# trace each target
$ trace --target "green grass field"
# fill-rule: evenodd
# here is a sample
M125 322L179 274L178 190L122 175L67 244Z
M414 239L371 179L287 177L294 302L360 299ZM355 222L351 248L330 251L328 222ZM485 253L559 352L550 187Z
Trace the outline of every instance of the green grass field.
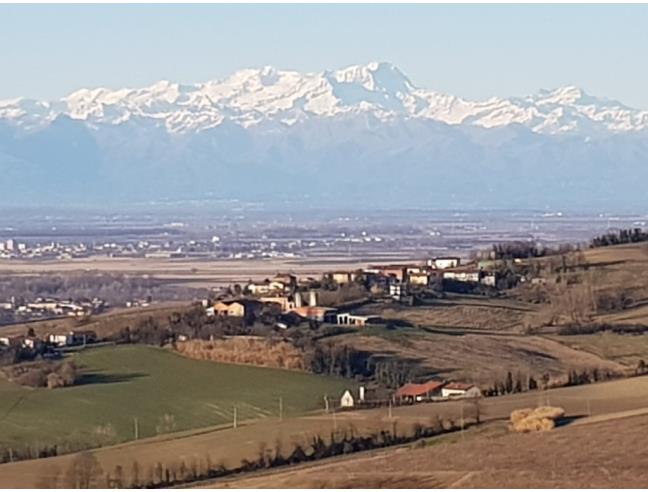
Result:
M124 441L134 438L134 419L138 418L139 438L157 435L160 419L166 414L173 415L176 431L231 423L235 406L239 421L278 414L280 397L283 404L283 415L289 417L323 407L324 394L337 399L354 382L290 371L224 364L188 359L166 350L143 346L120 346L84 350L72 356L82 369L81 385L54 390L42 389L28 389L0 379L0 446L39 446L56 442L98 442L97 427L109 425L114 429L114 441Z

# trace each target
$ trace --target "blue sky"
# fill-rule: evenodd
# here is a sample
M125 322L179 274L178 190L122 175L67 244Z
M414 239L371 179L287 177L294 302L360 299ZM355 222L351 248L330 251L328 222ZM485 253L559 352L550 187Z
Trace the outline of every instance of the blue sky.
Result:
M50 99L60 97L80 87L145 86L163 78L188 83L223 77L237 69L267 65L309 72L378 60L394 62L419 86L473 98L529 94L537 90L571 84L585 88L590 93L620 100L629 105L648 109L648 5L408 5L327 5L0 5L0 99L21 96Z

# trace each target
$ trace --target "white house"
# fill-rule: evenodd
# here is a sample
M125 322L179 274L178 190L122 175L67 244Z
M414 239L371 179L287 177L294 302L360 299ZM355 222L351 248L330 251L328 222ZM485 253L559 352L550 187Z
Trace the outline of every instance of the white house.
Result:
M271 293L273 289L269 281L268 282L254 283L250 283L246 285L246 289L253 295L263 295Z
M428 265L437 269L455 268L459 266L461 261L459 257L440 257L428 260Z
M475 269L456 269L454 270L446 271L442 274L444 279L451 279L456 281L465 282L479 283L481 274L479 270Z
M354 399L350 391L346 390L342 396L340 400L340 407L345 408L350 408L354 406Z
M356 315L349 313L338 313L335 318L336 324L340 325L361 326L365 326L368 324L376 324L381 322L382 320L379 316L371 315Z
M480 282L484 285L495 287L496 285L496 281L497 279L495 273L491 272L482 271Z
M471 384L461 383L447 383L441 390L441 396L445 398L478 398L482 396L481 390L476 386Z
M64 346L68 344L68 335L62 334L49 334L47 338L48 342L56 346Z
M389 296L396 300L400 300L407 295L407 285L403 283L389 283Z
M1 337L0 338L0 345L6 346L10 346L14 344L14 339L13 337L3 336Z

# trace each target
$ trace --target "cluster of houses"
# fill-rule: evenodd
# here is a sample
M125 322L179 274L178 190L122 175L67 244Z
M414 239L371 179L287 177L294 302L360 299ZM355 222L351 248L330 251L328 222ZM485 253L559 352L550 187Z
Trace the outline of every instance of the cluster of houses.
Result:
M73 330L63 334L48 334L44 339L34 335L28 335L0 336L0 347L4 347L11 348L16 347L36 350L43 346L47 346L53 348L60 348L76 346L81 346L98 342L96 333L91 330Z
M456 399L469 399L480 398L483 396L481 390L473 384L457 382L449 382L434 380L430 380L423 383L408 383L398 389L392 396L391 401L398 404L405 404L425 402L444 401ZM345 390L340 400L339 408L348 409L357 406L361 406L367 403L365 388L361 386L358 390L357 396L354 396L354 392L350 390Z
M282 314L319 322L342 325L362 326L382 322L381 317L355 314L332 307L319 305L317 294L313 286L318 286L326 281L329 285L342 286L357 282L374 291L382 292L385 298L397 301L404 301L415 289L422 289L440 284L445 279L494 287L497 279L495 272L482 265L474 264L462 265L460 257L437 257L420 264L372 265L365 269L349 271L336 271L327 273L320 279L309 278L299 279L293 274L277 274L273 278L258 282L250 282L241 290L244 295L234 299L220 300L214 304L206 307L209 316L245 317L249 313L258 311L262 305L277 305Z
M13 298L5 302L0 302L0 310L13 315L18 318L42 318L58 316L64 316L81 317L102 312L106 306L105 301L97 298L90 300L75 301L73 300L60 300L44 298L39 298L33 301L18 302Z
M361 276L364 282L370 286L377 286L383 289L388 297L397 301L403 301L409 296L413 290L443 285L443 280L449 280L495 287L497 282L497 274L486 264L469 263L464 265L459 257L439 257L426 260L424 264L407 264L373 265L360 271L339 271L328 274L331 280L341 286L355 281Z
M306 320L337 325L362 326L381 323L383 318L373 315L363 315L355 314L332 307L318 306L317 292L311 291L307 293L307 301L302 300L306 296L300 292L285 296L263 297L256 299L249 299L245 298L239 299L218 301L211 306L207 307L206 311L209 316L245 317L251 313L257 313L265 306L274 306L282 312L277 324L278 328L286 328L290 325L302 320Z
M217 301L214 305L207 307L207 315L214 316L244 317L253 312L257 312L264 305L274 306L281 311L282 317L278 323L279 327L287 327L289 317L293 318L335 324L342 324L362 326L367 324L380 322L380 318L376 316L364 316L340 311L336 308L319 305L317 292L313 289L306 292L299 290L310 286L316 280L307 278L305 282L299 282L296 276L289 274L277 274L274 278L258 283L250 283L245 287L245 291L257 297L254 298L243 298Z
M476 386L468 383L452 382L447 382L435 380L430 380L423 383L409 383L399 388L394 395L395 399L401 402L408 402L412 403L426 401L433 401L441 399L464 398L478 398L482 396L481 390Z

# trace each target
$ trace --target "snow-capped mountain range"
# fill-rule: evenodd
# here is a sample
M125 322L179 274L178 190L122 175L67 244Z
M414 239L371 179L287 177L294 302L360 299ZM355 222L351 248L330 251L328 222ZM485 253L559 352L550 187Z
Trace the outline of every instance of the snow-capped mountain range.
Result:
M574 86L542 91L530 96L472 101L418 87L393 64L372 63L338 70L306 74L267 67L241 70L224 79L189 85L163 81L142 89L81 89L59 100L48 102L22 98L0 101L0 205L80 203L98 205L214 198L238 198L294 206L359 206L383 208L420 206L440 208L483 207L545 207L604 208L648 206L644 188L648 178L648 112L587 94Z
M632 109L618 102L591 96L574 86L542 91L532 96L513 98L493 98L483 101L473 101L417 87L392 63L372 63L317 73L301 73L267 67L241 70L224 79L188 85L163 81L141 89L81 89L60 100L50 102L22 99L0 101L0 118L26 129L39 129L62 115L85 122L94 129L102 125L118 125L132 120L145 119L165 127L170 133L203 132L229 121L245 128L257 127L275 129L315 118L340 118L363 115L383 122L406 119L434 120L451 125L472 125L487 128L501 127L516 123L542 134L642 131L648 129L648 111Z

